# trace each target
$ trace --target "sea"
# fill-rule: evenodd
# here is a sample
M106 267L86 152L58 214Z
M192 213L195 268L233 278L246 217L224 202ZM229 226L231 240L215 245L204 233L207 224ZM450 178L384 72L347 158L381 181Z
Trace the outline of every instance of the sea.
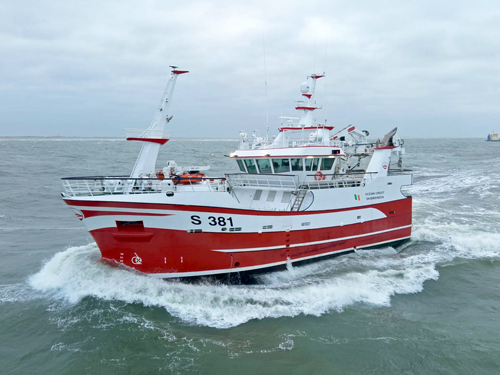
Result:
M187 282L160 280L102 263L97 246L82 224L61 199L61 176L129 175L141 145L119 139L14 137L0 139L0 310L0 374L366 374L500 374L500 144L479 139L406 139L404 167L413 171L413 186L407 190L413 197L413 232L411 241L401 247L363 251L260 276L251 284L230 284L214 281ZM210 177L237 171L235 162L226 156L238 146L235 139L174 139L161 149L158 165L174 159L180 165L211 165Z

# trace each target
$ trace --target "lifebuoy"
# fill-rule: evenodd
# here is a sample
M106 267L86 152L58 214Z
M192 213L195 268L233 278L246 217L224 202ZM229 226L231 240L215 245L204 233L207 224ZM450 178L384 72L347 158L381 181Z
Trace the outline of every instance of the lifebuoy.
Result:
M162 179L166 178L165 177L164 173L161 169L160 171L157 171L156 174L157 178Z
M326 178L322 172L321 171L317 171L314 177L316 181L325 180Z

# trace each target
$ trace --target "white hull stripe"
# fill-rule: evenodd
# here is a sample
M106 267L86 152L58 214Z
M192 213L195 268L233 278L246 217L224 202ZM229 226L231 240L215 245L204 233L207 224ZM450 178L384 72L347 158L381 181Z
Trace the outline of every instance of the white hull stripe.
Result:
M156 214L173 215L172 211L160 209L149 209L135 208L119 207L85 206L70 206L77 209L81 211L91 211L114 212L119 212L117 213L127 212L141 214Z
M232 210L236 214L256 216L260 216L258 212L262 212L262 216L273 216L268 213L276 213L280 218L285 213L292 213L294 216L326 214L343 212L347 212L366 209L372 209L380 212L380 209L373 206L396 202L400 200L384 200L376 203L364 205L357 207L352 206L346 207L329 208L322 210L316 210L309 212L303 211L273 210L254 208L228 207L220 207L204 206L211 209L209 213L218 213L218 210ZM197 210L196 208L188 210L149 208L139 208L100 206L80 206L72 201L70 207L82 211L116 212L118 213L127 212L141 214L145 213L154 214L160 214L171 215L188 212L196 213L201 212L207 213L205 210ZM137 202L126 202L136 204L154 204L158 205L163 203ZM189 205L179 204L173 205L186 207ZM121 202L108 202L111 203L123 203ZM200 203L198 206L204 208Z
M340 241L380 234L398 230L412 227L412 225L405 225L407 226L398 227L380 231L345 237L311 242L304 243L292 244L287 247L286 245L282 245L266 247L251 248L229 249L217 249L211 251L214 251L228 253L247 252L272 250L286 248L291 248L305 246L321 244L335 242Z
M205 276L229 273L235 273L255 270L287 264L288 261L281 261L279 262L271 263L255 266L224 269L202 271L171 273L152 273L147 275L157 278L177 278L184 277ZM347 252L351 252L357 250L354 248L348 248L346 249L338 250L326 253L299 258L291 260L292 263L326 256L334 254L341 254ZM411 236L403 237L375 243L362 246L363 248L370 247L403 240L411 238Z

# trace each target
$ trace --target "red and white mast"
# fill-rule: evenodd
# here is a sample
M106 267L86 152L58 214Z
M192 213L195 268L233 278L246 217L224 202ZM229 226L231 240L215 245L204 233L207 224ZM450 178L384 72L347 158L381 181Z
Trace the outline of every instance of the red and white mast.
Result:
M137 137L127 137L127 140L141 141L144 142L131 174L130 178L136 178L154 173L158 154L160 146L166 143L169 139L164 137L164 133L165 125L171 120L170 110L170 106L172 99L173 93L178 75L188 73L188 71L177 70L177 67L171 65L172 71L164 92L151 124L149 128L140 133Z
M296 110L303 111L303 113L299 121L299 125L304 127L313 125L313 121L312 112L317 109L321 109L318 107L316 107L315 95L316 83L317 79L321 78L325 76L324 72L322 75L313 74L307 78L313 79L310 87L308 81L301 84L300 89L303 97L307 98L307 100L303 100L298 102L298 104L295 108Z

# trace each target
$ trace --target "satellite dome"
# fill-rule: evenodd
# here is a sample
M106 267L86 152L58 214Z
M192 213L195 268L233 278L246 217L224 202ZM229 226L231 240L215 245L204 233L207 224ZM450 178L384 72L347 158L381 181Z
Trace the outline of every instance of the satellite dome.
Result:
M310 88L309 89L309 85L308 82L303 82L300 86L300 91L304 94L308 93Z

